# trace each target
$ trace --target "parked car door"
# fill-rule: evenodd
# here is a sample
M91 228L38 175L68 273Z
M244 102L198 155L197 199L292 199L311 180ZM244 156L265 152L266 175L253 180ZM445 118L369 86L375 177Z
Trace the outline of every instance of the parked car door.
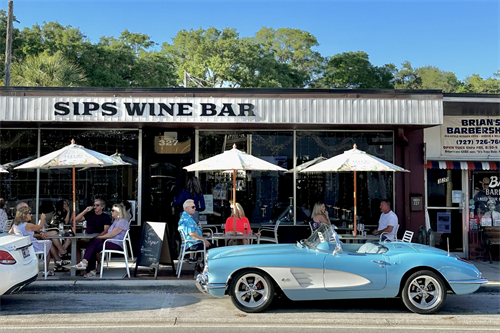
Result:
M342 253L340 254L331 254L326 257L324 265L325 271L324 278L325 288L330 291L351 290L378 290L384 288L387 280L386 257L382 254L348 253Z

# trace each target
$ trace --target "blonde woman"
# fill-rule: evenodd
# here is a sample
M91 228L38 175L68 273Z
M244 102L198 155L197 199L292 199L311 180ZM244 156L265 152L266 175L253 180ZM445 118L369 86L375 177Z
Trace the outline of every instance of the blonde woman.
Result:
M106 244L106 249L123 250L122 243L126 233L130 228L128 219L128 214L122 204L115 204L111 210L112 217L114 221L107 231L107 233L102 234L92 239L87 246L84 257L81 262L74 266L75 269L82 270L86 270L87 273L83 276L87 278L96 276L96 269L97 255L103 250L103 245L106 239L111 239L111 241Z
M314 204L312 215L311 215L313 220L312 223L313 230L315 230L323 223L327 223L328 225L332 225L331 224L328 213L324 204L319 202Z
M252 234L252 232L249 221L246 217L243 208L239 203L235 203L235 207L231 204L232 211L232 215L226 220L225 229L226 233L236 234L237 231L243 234ZM249 243L247 239L243 239L241 243L245 245ZM234 225L234 219L236 223L236 233L233 227ZM233 240L231 240L227 243L232 246ZM259 236L261 234L256 234Z
M46 237L44 232L40 232L41 240L34 239L34 231L39 232L43 228L45 220L45 214L41 214L40 223L37 225L30 223L32 217L31 208L24 206L17 210L14 222L9 232L13 234L16 234L24 236L29 236L35 250L36 251L43 251L45 242L45 255L47 262L47 266L48 268L51 256L54 258L54 271L65 271L62 267L63 263L60 258L55 247L52 247L52 241L44 239ZM53 276L55 272L49 271L47 276Z

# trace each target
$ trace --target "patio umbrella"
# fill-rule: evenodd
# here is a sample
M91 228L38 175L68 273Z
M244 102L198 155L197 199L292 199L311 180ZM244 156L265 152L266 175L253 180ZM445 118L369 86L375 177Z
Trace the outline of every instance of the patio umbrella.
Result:
M236 199L236 170L242 170L267 171L287 171L287 170L274 164L268 162L264 160L248 154L235 148L237 146L233 144L233 149L187 166L183 168L190 172L195 171L233 171L233 207L235 207ZM233 230L236 231L236 226L235 217L233 217Z
M80 145L76 145L74 140L72 140L70 145L24 164L15 168L16 169L49 169L72 168L73 196L73 232L76 232L75 227L76 212L75 175L75 168L86 167L101 167L125 165L129 165L129 163L117 161L111 157L89 149L87 149Z
M353 149L346 151L342 154L338 155L301 171L302 172L341 172L354 171L354 236L357 232L357 221L356 214L357 216L356 203L356 171L387 171L394 172L398 171L403 172L409 172L409 171L401 167L357 149L356 144L354 144Z
M305 169L313 165L315 165L326 160L326 158L322 156L320 156L314 159L303 163L290 170L286 171L286 173L294 173L295 171L300 172Z
M8 172L1 164L0 167L0 173L8 173Z

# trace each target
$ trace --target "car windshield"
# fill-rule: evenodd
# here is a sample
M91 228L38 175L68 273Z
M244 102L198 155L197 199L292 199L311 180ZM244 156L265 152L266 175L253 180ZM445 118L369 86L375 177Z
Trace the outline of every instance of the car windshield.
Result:
M327 224L323 223L309 238L304 241L304 243L308 248L313 249L317 249L317 246L324 241L328 243L330 249L334 249L340 246L340 242L336 233L333 227Z

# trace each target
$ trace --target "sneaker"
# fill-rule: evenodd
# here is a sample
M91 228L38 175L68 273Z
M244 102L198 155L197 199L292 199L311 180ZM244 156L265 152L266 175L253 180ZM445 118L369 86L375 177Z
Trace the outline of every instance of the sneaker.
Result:
M188 261L188 263L197 263L198 262L196 258L189 258Z

